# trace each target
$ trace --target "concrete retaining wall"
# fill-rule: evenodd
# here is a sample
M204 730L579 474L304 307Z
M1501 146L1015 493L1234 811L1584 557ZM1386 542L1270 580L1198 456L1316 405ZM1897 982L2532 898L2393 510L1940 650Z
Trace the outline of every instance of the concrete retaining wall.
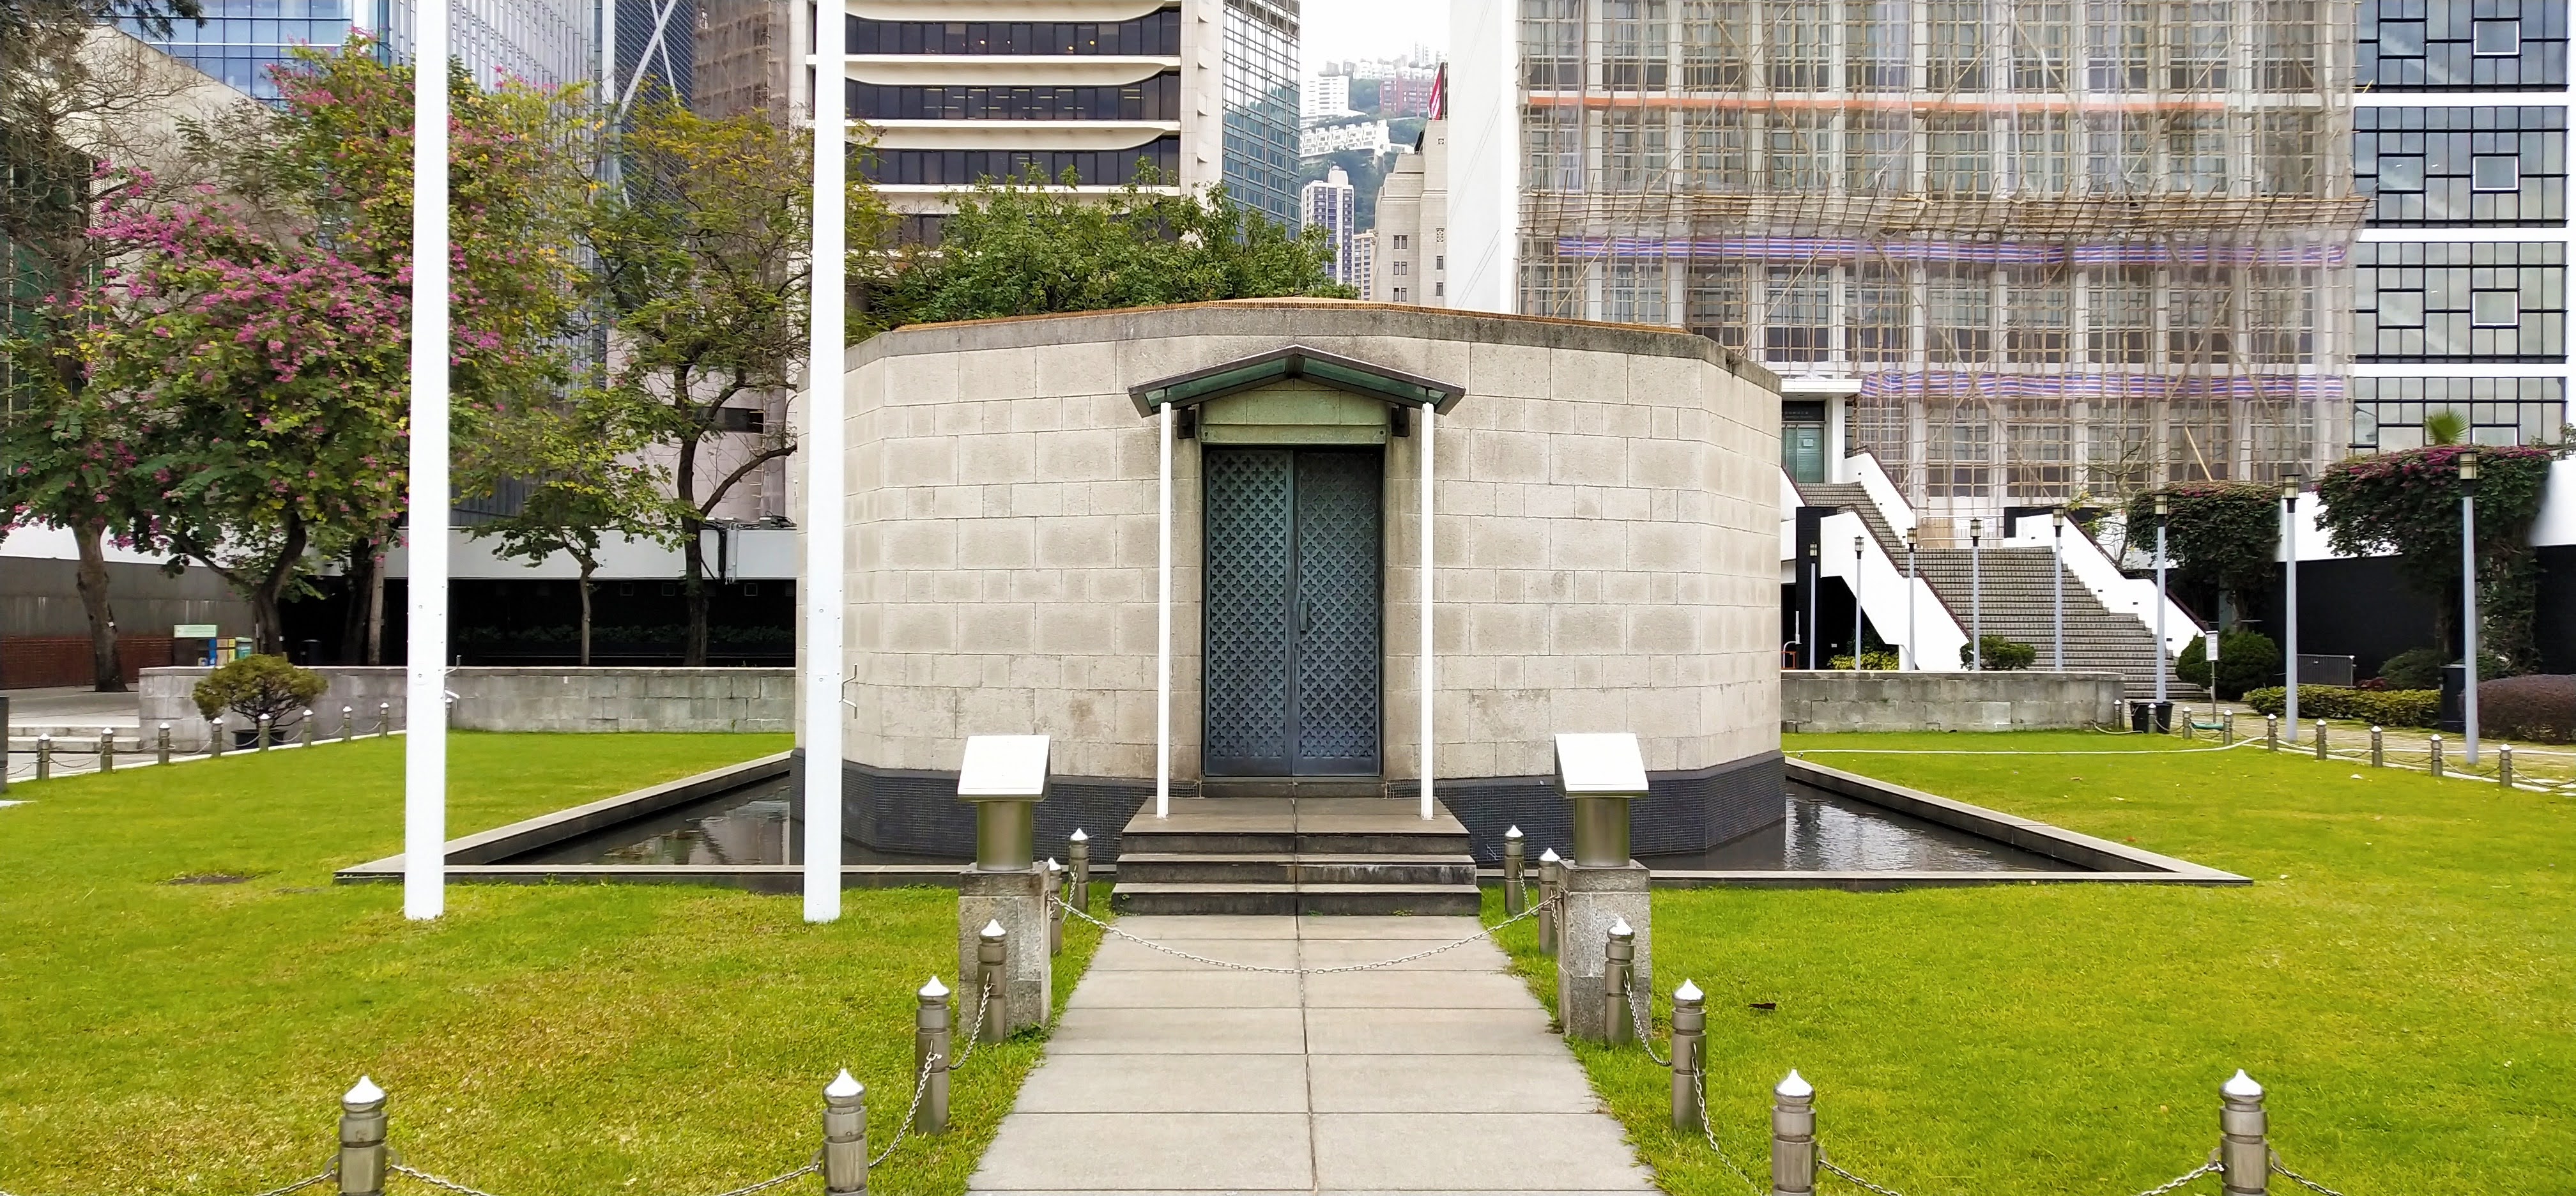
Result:
M1830 671L1782 670L1782 730L1792 732L1834 732L1931 730L1960 731L2068 728L2125 723L2122 677L2119 673L2022 671L1966 672Z
M451 726L464 730L586 732L639 731L736 732L784 732L793 726L793 669L684 668L579 668L463 667L449 670L448 688L458 698L451 708ZM331 683L315 705L324 735L338 734L341 706L352 706L359 733L376 729L379 703L390 703L394 728L404 727L405 670L398 667L324 667L313 669ZM140 713L145 728L166 720L178 726L202 720L189 694L209 670L200 666L145 669L142 679Z

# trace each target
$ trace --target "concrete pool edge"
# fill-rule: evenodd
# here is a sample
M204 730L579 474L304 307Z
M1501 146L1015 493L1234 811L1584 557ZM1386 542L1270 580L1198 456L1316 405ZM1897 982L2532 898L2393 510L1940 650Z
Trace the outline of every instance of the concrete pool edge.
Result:
M1855 891L1976 885L2096 883L2218 886L2251 884L2247 877L1792 757L1785 758L1787 780L2063 862L2065 871L1831 870L1653 870L1651 883L1658 888L1829 888ZM768 893L794 892L801 888L802 864L707 865L505 864L506 859L788 773L792 753L782 752L523 820L449 841L445 847L449 880L467 883L623 883L712 885ZM843 888L957 885L963 863L844 865ZM334 883L387 883L401 880L403 857L398 854L337 870ZM1500 869L1478 869L1479 882L1500 883ZM1115 876L1115 863L1104 862L1093 869L1103 880Z

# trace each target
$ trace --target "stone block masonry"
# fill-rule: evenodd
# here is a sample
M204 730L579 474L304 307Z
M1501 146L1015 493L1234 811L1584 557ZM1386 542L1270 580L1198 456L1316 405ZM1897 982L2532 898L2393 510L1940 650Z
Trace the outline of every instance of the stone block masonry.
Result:
M1965 672L1829 671L1785 670L1781 672L1781 728L1787 732L1940 731L1990 731L2088 727L2122 724L2124 678L2120 673L2021 671Z
M459 730L581 732L785 732L793 729L793 671L789 669L688 668L462 667L450 670L451 726ZM351 706L358 734L375 732L380 704L390 704L394 728L403 727L406 670L399 667L323 667L314 669L330 686L314 704L323 736L339 734L341 707ZM148 728L164 720L181 727L203 721L189 695L210 670L202 667L144 669L140 705L141 725Z

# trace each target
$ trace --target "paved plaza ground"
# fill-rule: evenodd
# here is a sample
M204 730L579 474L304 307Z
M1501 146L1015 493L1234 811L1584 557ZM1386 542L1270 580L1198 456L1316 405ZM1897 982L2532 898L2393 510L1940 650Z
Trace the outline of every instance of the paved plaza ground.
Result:
M1375 1193L1633 1193L1657 1190L1537 1001L1497 948L1483 939L1389 969L1329 974L1256 973L1215 968L1114 938L1104 942L1049 1039L1047 1059L1030 1077L968 1187L976 1193ZM1124 917L1121 931L1211 958L1274 967L1332 967L1394 958L1476 933L1470 917Z

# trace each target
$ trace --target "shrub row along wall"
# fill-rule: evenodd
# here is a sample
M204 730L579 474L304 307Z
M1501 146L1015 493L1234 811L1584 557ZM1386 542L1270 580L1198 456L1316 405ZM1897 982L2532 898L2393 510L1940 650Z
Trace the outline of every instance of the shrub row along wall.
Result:
M2481 733L2548 743L2576 742L2576 675L2526 675L2483 682L2478 687ZM2370 691L2340 687L2303 685L2299 688L2301 718L2347 718L2385 726L2430 728L2436 726L2441 715L2441 690ZM2276 716L2284 711L2285 688L2270 687L2247 692L2244 699L2259 712Z
M464 730L590 732L632 731L781 732L793 729L793 669L699 668L576 668L460 667L448 671L452 727ZM374 731L380 704L389 703L395 727L402 728L407 672L398 667L325 667L314 669L330 686L314 704L324 735L338 734L341 707L352 707L361 734ZM202 721L190 694L208 668L152 668L143 671L140 709L143 727Z
M1828 671L1782 670L1782 729L1791 732L1939 730L2003 730L2083 727L2123 723L2123 677L2118 673L2029 671L1942 672Z
M2440 715L2441 694L2440 690L2399 690L2371 691L2341 686L2300 685L2299 690L2301 718L2356 719L2383 726L2433 727ZM2262 714L2279 715L2285 710L2286 687L2274 686L2245 691L2244 700Z

